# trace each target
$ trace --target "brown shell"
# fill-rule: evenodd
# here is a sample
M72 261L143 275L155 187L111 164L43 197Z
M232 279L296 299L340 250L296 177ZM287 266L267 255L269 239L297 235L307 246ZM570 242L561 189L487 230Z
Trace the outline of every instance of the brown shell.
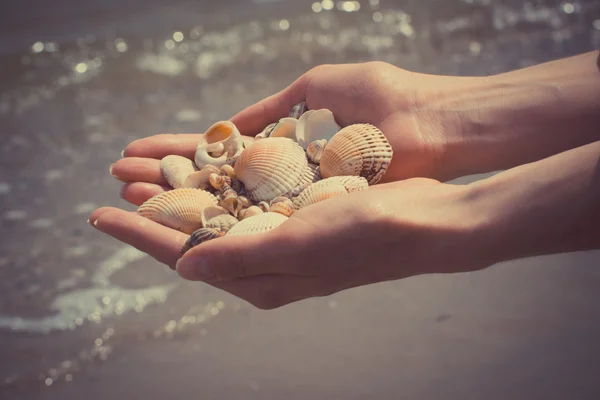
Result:
M334 135L325 148L320 161L320 174L325 178L337 176L358 176L365 177L370 185L376 184L384 175L392 160L393 152L391 146L382 132L374 126L369 124L355 124L344 128Z
M190 234L202 227L202 212L207 207L217 205L217 198L209 192L201 189L181 188L165 192L155 196L148 200L139 207L137 211L139 215L176 230Z
M225 233L217 229L207 228L200 228L192 233L182 248L180 252L183 255L192 248L210 240L224 236Z

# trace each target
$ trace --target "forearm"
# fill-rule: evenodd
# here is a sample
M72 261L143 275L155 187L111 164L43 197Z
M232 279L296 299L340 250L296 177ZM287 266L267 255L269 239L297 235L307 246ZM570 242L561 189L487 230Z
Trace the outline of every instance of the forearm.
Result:
M445 138L443 155L439 166L441 179L452 179L460 176L502 170L526 163L536 161L567 150L600 140L600 80L599 51L485 78L455 78L441 77L418 107L417 112L426 116L425 120L445 121L440 123L425 124L421 129L439 129Z
M469 188L474 214L481 216L482 237L484 242L482 246L495 262L540 255L595 249L600 249L600 141L559 154L543 160L511 169L484 180L472 183Z

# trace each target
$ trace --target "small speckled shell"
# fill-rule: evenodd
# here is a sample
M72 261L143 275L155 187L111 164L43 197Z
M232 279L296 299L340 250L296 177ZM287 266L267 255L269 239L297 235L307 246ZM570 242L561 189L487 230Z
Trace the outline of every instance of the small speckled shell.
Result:
M293 106L289 113L288 117L299 119L307 110L307 106L306 102L302 102Z
M327 143L327 139L317 140L312 142L308 147L306 152L308 158L312 163L319 164L323 152L325 148Z
M224 236L224 232L217 230L219 229L205 228L200 228L192 233L190 237L186 242L180 251L182 255L184 254L192 248L210 240Z
M142 216L173 229L189 234L202 227L202 212L207 207L217 205L217 198L209 192L201 189L181 188L165 192L155 196L145 202L138 208L137 213Z
M320 174L325 178L336 176L360 176L365 177L370 185L376 184L385 174L392 160L393 152L391 146L382 132L374 126L369 124L355 124L341 129L329 142L323 152L320 162Z
M308 187L297 197L293 201L294 208L297 210L330 198L368 189L368 184L365 178L361 177L346 176L342 177L335 177L324 179L312 184Z
M264 233L276 228L287 220L289 219L284 215L272 212L267 212L247 218L241 221L229 230L226 234L226 236L240 236Z
M266 138L253 144L242 152L235 164L235 172L237 177L244 185L249 198L254 202L269 201L275 197L282 195L291 191L298 185L307 166L308 162L304 151L296 142L287 138Z
M163 176L170 186L176 189L185 187L186 180L190 174L192 174L198 170L192 160L178 155L168 155L161 160L160 167Z
M223 214L212 218L206 222L205 227L208 228L212 228L217 229L223 232L229 231L233 226L239 222L237 218L229 214Z

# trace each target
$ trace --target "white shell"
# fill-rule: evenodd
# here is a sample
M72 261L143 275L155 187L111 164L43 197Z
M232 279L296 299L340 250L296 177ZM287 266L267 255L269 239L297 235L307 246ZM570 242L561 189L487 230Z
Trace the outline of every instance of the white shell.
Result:
M289 218L279 213L269 212L264 213L252 216L241 221L230 229L226 234L226 236L240 236L258 234L270 231L270 230L274 229L286 221Z
M330 198L368 189L368 183L366 179L362 177L348 176L341 177L334 177L321 180L308 186L298 197L294 198L293 203L295 209L300 209L316 203Z
M249 198L254 202L269 201L275 197L285 194L293 190L300 182L308 163L306 156L302 148L293 140L286 138L267 138L257 142L243 151L235 163L235 172L237 177L244 185Z
M327 141L326 139L321 139L311 142L306 150L308 159L313 163L318 164L320 163L320 160L325 147L326 147Z
M296 139L296 128L298 121L296 118L282 118L273 128L270 133L268 137L285 137L291 139L295 141Z
M229 215L229 212L224 208L220 206L216 205L213 206L205 207L202 212L201 215L201 219L203 226L203 227L207 227L207 222L212 219L218 216L225 215Z
M309 144L317 140L326 139L328 142L341 128L336 122L333 114L330 110L324 109L312 110L308 111L301 116L296 127L296 137L299 144L306 150Z
M244 143L241 134L236 126L231 121L219 121L211 126L205 133L197 147L195 158L195 162L198 167L202 168L206 165L213 165L219 168L226 164L228 159L237 157L244 149ZM214 156L209 153L216 153Z
M187 187L185 183L188 176L198 170L197 169L194 163L188 158L176 155L168 155L161 160L160 165L161 172L168 184L175 189Z
M243 220L251 217L256 215L264 213L264 210L260 208L257 206L251 206L249 207L241 210L239 213L240 220Z
M374 126L369 124L355 124L344 128L331 139L325 148L321 157L320 168L321 175L325 178L336 176L360 176L365 177L370 185L376 184L384 175L392 159L393 151L391 146L382 132Z
M202 212L207 207L213 206L217 204L217 198L209 192L199 189L181 188L162 193L151 198L144 203L138 208L137 213L142 216L161 224L179 231L189 234L202 227Z
M186 188L190 188L211 189L209 178L212 173L219 173L219 169L216 167L211 165L207 165L199 171L195 171L188 175L184 182L183 187Z
M216 229L222 232L227 232L235 225L239 222L237 218L229 214L223 214L214 217L208 220L205 225L206 228L211 228Z

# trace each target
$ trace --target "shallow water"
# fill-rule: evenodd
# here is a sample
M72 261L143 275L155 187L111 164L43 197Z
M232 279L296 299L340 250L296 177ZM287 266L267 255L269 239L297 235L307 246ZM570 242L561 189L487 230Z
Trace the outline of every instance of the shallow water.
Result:
M90 212L100 205L115 205L134 210L117 196L121 185L108 175L108 167L130 140L160 132L202 132L207 126L278 90L317 64L382 60L413 70L439 74L480 75L500 72L600 48L600 6L599 2L515 1L321 1L143 2L57 1L48 6L13 0L2 3L11 13L0 13L0 174L0 289L0 398L6 398L161 398L347 398L488 398L596 399L600 394L598 354L600 253L592 252L521 260L467 275L422 277L357 289L264 313L209 286L185 283L149 257L99 234L85 223Z

